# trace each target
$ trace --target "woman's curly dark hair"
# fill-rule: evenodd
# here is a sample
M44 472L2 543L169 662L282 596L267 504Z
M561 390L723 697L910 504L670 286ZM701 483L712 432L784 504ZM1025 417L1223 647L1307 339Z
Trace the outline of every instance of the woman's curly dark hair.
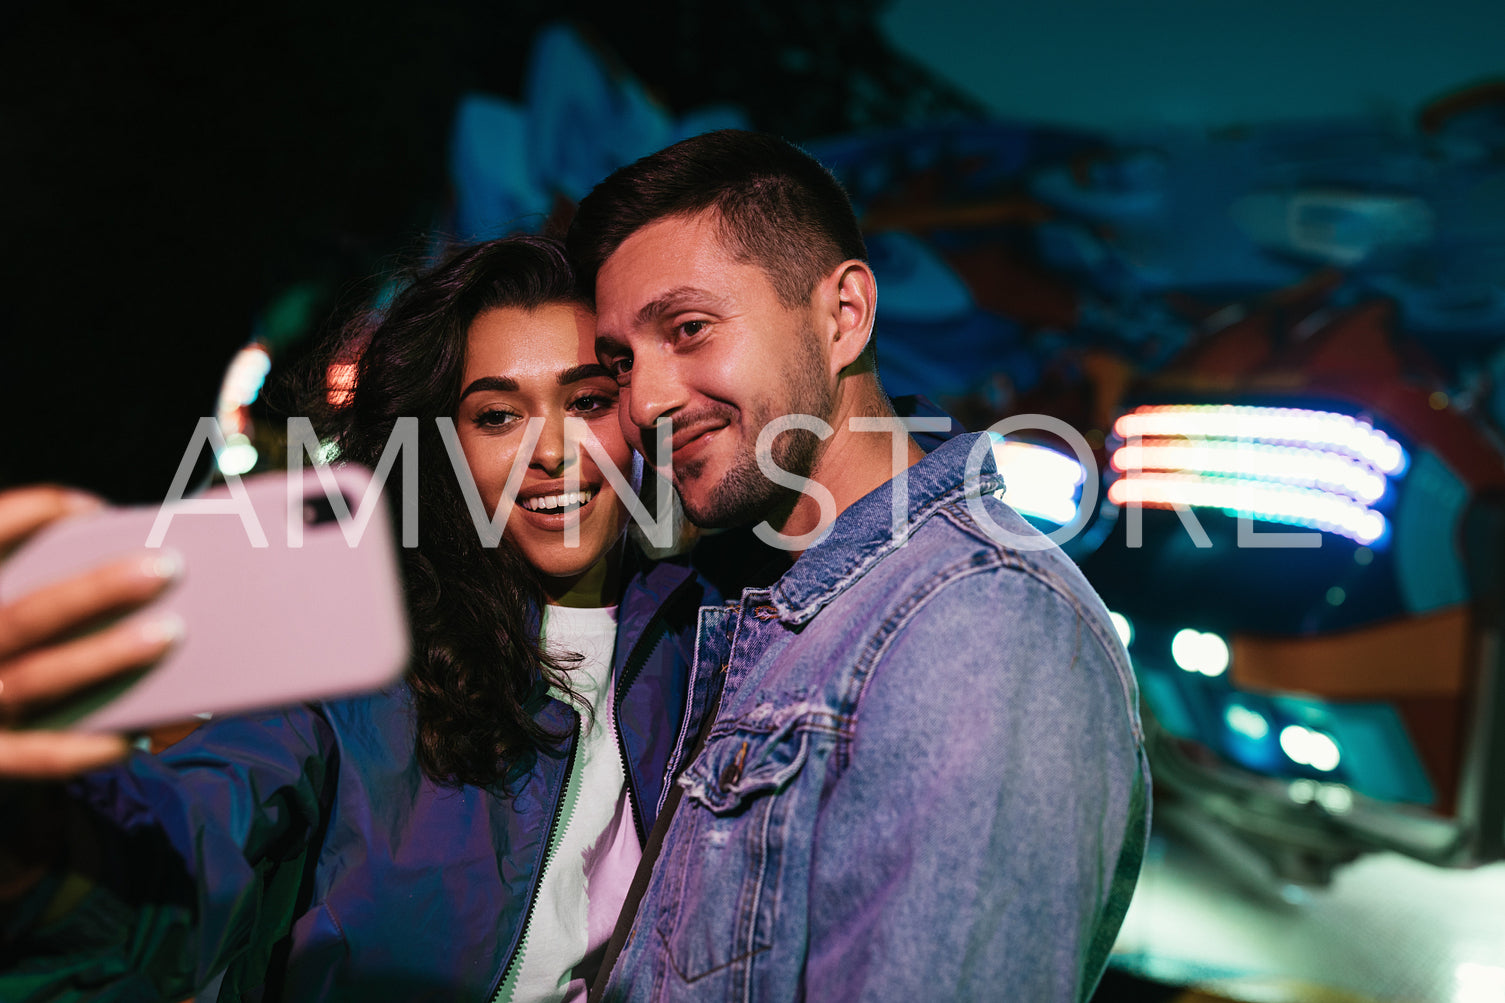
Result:
M432 268L416 273L385 308L374 309L345 324L321 356L314 376L321 377L327 363L358 359L354 392L344 400L326 394L323 379L308 379L302 406L321 436L336 442L341 460L377 466L399 416L419 418L419 546L402 550L414 655L408 678L416 711L418 763L431 780L446 785L505 786L505 777L540 746L559 739L530 716L528 706L550 683L568 691L561 665L543 650L537 626L544 597L537 575L518 550L505 538L495 549L484 546L468 512L434 418L453 418L458 409L469 328L478 315L496 307L535 309L550 303L580 303L573 271L560 243L545 238L518 236L463 247Z

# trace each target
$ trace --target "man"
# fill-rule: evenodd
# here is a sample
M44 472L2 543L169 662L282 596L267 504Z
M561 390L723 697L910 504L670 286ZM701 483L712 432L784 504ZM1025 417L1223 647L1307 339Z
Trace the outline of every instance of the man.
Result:
M1088 998L1100 975L1138 873L1148 821L1147 778L1132 673L1103 606L1074 566L994 496L1000 487L985 440L961 435L926 455L902 430L878 380L871 337L878 295L855 218L841 187L811 158L776 138L725 131L689 139L613 173L583 201L567 241L598 308L598 355L623 387L621 412L629 439L656 464L668 467L689 518L704 527L749 525L795 560L771 588L745 589L739 602L702 610L696 652L696 685L722 691L698 754L683 753L682 796L605 994L623 1000L1076 1000ZM669 421L668 456L655 449L654 427Z

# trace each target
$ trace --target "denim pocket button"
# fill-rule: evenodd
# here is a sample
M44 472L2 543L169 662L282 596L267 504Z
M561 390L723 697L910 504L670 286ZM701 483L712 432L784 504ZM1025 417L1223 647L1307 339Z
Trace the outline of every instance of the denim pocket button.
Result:
M723 788L732 788L741 779L743 766L748 749L748 743L745 741L741 743L735 758L723 768L719 778L719 782Z
M753 799L778 792L799 772L806 756L809 737L801 728L786 726L771 734L740 730L711 740L696 761L687 770L679 782L687 789L684 795L719 815L737 812Z

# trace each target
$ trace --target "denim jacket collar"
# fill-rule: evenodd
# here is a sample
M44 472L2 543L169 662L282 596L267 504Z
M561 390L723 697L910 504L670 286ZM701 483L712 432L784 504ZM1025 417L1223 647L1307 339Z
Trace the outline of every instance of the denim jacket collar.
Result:
M772 590L772 602L783 622L797 626L813 618L825 606L862 577L871 566L901 544L893 529L893 480L889 480L841 511L825 536L798 559ZM941 505L1003 489L1003 479L996 467L991 448L984 453L979 481L971 486L966 483L966 468L970 452L980 434L968 434L949 439L907 470L908 496L906 527L909 532Z

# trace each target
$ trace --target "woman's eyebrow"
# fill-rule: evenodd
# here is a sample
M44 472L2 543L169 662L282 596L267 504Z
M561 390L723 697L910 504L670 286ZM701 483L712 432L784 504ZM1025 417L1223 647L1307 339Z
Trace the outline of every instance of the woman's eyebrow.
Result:
M607 368L598 363L586 363L561 372L558 376L558 384L563 386L593 378L614 379Z
M564 386L592 378L613 379L609 369L595 362L579 365L557 373L557 385ZM485 376L475 380L465 387L461 395L462 400L473 393L489 391L500 392L519 392L520 386L515 379L503 376Z
M517 381L509 377L487 376L476 379L462 391L461 400L474 393L487 391L506 392L516 392L520 389Z

